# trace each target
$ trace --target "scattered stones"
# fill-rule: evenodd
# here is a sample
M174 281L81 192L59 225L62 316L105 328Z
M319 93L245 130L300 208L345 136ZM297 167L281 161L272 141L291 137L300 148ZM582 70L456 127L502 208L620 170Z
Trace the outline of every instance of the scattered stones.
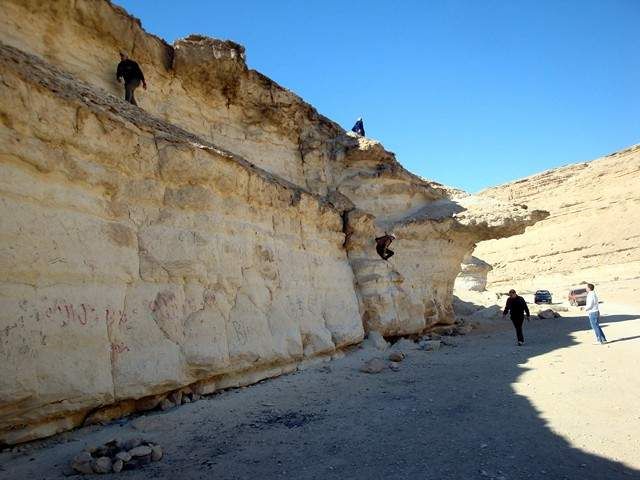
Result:
M392 352L389 356L389 360L393 362L400 362L406 358L406 356L403 352L399 351L394 351L396 352Z
M163 456L163 450L159 445L146 441L140 438L133 438L123 442L112 440L103 445L96 447L89 447L75 457L72 462L71 467L74 473L89 474L104 474L112 472L118 473L124 470L131 470L142 466L151 462L159 461Z
M167 398L164 398L160 404L160 408L162 411L166 411L176 406L175 405L172 401Z
M383 371L386 367L385 363L382 359L378 358L373 358L364 363L364 364L360 369L361 372L372 374L379 373Z
M398 362L393 361L389 363L389 368L393 371L399 371L400 369L400 363Z

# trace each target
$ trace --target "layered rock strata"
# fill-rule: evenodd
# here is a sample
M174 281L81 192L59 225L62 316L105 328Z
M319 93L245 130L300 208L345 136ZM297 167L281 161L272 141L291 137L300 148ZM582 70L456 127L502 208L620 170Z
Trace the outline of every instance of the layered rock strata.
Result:
M545 216L543 212L463 194L410 174L377 141L351 136L289 91L246 67L242 46L194 35L171 46L143 31L139 22L108 2L87 0L39 2L7 0L0 5L1 126L0 347L0 443L14 443L44 436L84 423L99 421L158 405L166 393L188 387L201 393L249 383L293 369L308 358L331 355L374 330L386 336L420 333L435 325L452 323L451 291L462 260L480 240L517 234ZM142 63L150 88L141 97L141 109L122 102L114 73L116 54L123 48ZM376 255L374 237L387 230L397 233L396 255L387 263Z
M482 197L520 203L549 211L550 216L529 229L522 235L480 243L473 254L493 265L493 270L488 274L489 289L505 291L512 287L524 291L551 290L557 300L565 300L570 287L585 282L597 284L602 301L627 301L632 296L636 297L640 291L640 224L637 213L640 206L640 146L636 145L599 159L555 169L481 192Z
M1 427L5 429L57 415L65 415L131 397L138 398L186 385L203 378L290 363L360 341L363 336L353 278L343 247L342 214L322 200L243 163L177 129L162 124L135 107L97 95L91 89L6 46L2 53L2 176L2 324ZM21 438L19 430L7 432L5 439Z

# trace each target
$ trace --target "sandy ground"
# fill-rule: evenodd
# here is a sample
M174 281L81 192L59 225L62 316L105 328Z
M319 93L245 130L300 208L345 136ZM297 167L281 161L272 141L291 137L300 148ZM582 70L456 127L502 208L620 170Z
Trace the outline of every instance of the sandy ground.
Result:
M387 370L379 374L363 374L357 370L366 358L387 355L370 349L356 349L344 358L243 389L227 391L165 413L155 413L117 422L105 427L88 427L0 454L0 479L65 479L63 472L73 456L86 446L136 436L159 442L166 450L166 458L143 469L116 474L121 479L260 479L283 478L306 479L539 479L640 479L640 370L637 365L640 351L640 308L608 305L602 323L610 344L598 346L584 316L567 313L561 319L533 320L524 328L528 345L516 348L511 324L481 329L464 337L453 337L438 353L411 349L399 372Z

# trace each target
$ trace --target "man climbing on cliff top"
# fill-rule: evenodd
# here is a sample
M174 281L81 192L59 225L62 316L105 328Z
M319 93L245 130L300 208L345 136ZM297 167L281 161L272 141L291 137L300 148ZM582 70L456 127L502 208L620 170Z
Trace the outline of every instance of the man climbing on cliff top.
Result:
M364 129L362 117L359 117L351 130L360 136L365 136L365 131Z
M117 67L116 77L119 82L122 77L124 82L125 92L125 100L133 105L137 105L134 95L135 89L142 83L144 89L146 90L147 86L144 75L137 62L129 59L127 54L121 51L120 56L121 60Z
M376 240L376 250L382 259L386 261L392 256L394 255L394 251L390 250L388 247L396 238L394 234L389 234L385 232L385 236L377 237Z

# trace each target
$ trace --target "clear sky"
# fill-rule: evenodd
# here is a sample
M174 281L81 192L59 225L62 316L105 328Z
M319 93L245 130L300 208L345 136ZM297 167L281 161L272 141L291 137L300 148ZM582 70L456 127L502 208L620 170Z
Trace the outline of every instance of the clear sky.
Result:
M588 160L640 142L640 0L289 0L183 1L171 0L115 0L142 21L144 28L170 42L195 32L244 44L248 64L304 98L322 113L349 130L358 116L363 116L367 136L381 140L408 169L424 177L472 191L569 163Z

